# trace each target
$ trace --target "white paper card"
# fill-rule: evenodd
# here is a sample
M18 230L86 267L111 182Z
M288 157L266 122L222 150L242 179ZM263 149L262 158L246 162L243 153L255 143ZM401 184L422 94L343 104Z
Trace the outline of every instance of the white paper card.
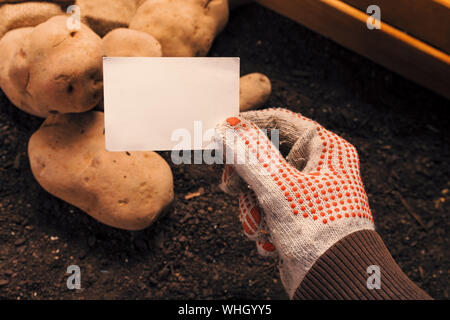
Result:
M219 123L229 117L239 115L239 58L137 58L107 57L103 59L104 85L104 100L106 147L107 151L194 150L213 148L211 131Z

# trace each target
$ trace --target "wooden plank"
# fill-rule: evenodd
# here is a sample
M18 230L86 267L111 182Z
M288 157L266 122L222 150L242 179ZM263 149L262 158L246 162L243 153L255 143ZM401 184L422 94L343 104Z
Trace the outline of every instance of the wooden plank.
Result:
M450 0L341 0L365 12L370 5L379 5L381 13L381 20L386 22L395 27L402 30L415 37L447 53L450 53Z
M411 80L416 82L450 99L450 56L443 52L432 47L381 21L381 29L368 30L366 23L369 16L359 10L339 0L258 0L259 3L279 13L287 16L315 31L360 54Z

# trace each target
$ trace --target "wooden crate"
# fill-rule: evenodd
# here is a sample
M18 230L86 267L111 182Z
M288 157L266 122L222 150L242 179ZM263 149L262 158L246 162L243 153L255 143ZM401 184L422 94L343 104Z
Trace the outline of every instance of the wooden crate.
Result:
M259 3L304 25L313 30L411 80L432 90L450 99L450 23L450 0L299 0L258 0ZM370 5L378 5L381 10L381 29L368 30L366 9Z

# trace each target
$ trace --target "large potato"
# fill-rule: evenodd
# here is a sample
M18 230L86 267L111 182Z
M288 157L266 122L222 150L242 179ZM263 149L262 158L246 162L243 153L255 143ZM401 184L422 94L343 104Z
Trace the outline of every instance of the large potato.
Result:
M124 28L118 28L108 33L103 39L104 52L106 56L113 57L162 57L162 51L160 43L153 37L147 33L135 30Z
M146 32L152 35L161 43L163 51L163 56L173 57L206 56L216 35L225 27L228 19L228 4L227 0L148 0L141 5L132 19L129 26L130 28Z
M6 4L0 6L0 38L6 33L12 29L35 26L46 21L51 17L64 14L59 5L53 3L25 2L26 3Z
M103 87L102 62L103 50L101 38L86 26L81 23L81 29L76 31L69 30L66 25L67 16L57 16L35 27L21 36L4 37L0 42L0 53L6 47L15 49L8 49L9 60L0 60L1 67L7 75L0 78L0 85L5 93L16 106L27 112L37 116L45 117L52 113L61 113L84 112L96 106L101 100Z
M43 188L53 195L66 201L86 212L101 222L114 227L130 230L144 229L153 223L164 209L173 201L173 179L170 167L156 152L109 152L105 151L104 120L103 113L91 111L83 114L51 115L31 138L29 142L28 151L32 172Z
M80 7L82 21L88 25L98 34L102 37L110 31L116 28L127 27L132 17L135 13L138 7L143 1L141 0L76 0L75 4Z
M271 83L268 77L263 74L259 73L251 73L240 78L240 112L260 107L266 102L271 93Z
M9 31L0 41L0 86L13 104L22 110L31 114L38 115L38 112L33 110L31 97L26 92L23 86L19 87L14 85L13 81L10 80L9 73L12 60L22 47L28 36L34 28L30 27L28 28L22 28Z

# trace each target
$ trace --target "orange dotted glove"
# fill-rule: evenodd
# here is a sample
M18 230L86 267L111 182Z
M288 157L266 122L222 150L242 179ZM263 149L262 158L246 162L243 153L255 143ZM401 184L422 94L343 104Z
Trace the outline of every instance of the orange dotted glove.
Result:
M245 234L256 242L259 253L266 256L279 254L280 262L279 266L281 279L288 293L291 297L307 272L321 255L336 242L348 235L359 230L365 229L374 230L374 225L366 194L360 177L358 156L355 148L342 138L327 130L316 122L285 109L267 109L242 113L240 117L230 118L216 127L216 139L223 142L227 164L223 173L221 187L226 193L239 195L240 217ZM280 144L290 150L285 159L260 128L278 129Z

